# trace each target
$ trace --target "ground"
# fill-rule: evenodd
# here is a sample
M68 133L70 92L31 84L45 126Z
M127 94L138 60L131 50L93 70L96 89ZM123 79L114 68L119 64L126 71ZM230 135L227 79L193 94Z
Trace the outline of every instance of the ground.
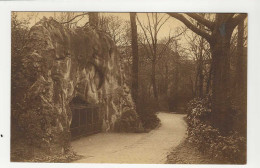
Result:
M206 154L204 154L198 151L195 146L189 143L188 142L187 140L183 140L183 142L175 148L172 151L167 157L167 163L170 164L230 164L229 162L222 160L213 159Z
M167 162L167 155L185 139L186 125L183 119L185 115L180 114L166 113L161 112L157 114L161 122L161 126L156 129L151 131L148 133L101 133L87 137L76 140L72 142L72 148L77 154L82 155L81 159L74 162L83 163L142 163L159 164Z

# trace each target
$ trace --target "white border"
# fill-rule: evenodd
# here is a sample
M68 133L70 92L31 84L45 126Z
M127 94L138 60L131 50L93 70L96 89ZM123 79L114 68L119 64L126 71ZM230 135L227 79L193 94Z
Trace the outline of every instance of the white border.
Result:
M259 147L260 137L258 133L260 114L258 103L260 96L260 91L258 86L260 85L260 79L258 74L260 61L260 49L259 45L260 35L260 16L258 12L260 5L259 0L172 0L96 0L52 1L48 0L43 2L37 1L9 1L11 2L1 1L0 4L0 66L1 87L0 106L1 110L0 115L0 134L4 134L4 138L0 138L0 167L17 167L21 168L40 167L60 167L64 168L69 167L139 167L189 167L193 168L204 167L208 167L212 168L219 167L239 167L254 168L259 167L260 163L260 149ZM248 42L248 160L247 165L164 165L137 165L133 164L129 165L115 164L63 164L59 163L53 164L14 163L10 163L10 79L11 51L10 25L11 11L84 11L125 12L133 11L140 12L226 12L244 12L248 13L248 33L249 37Z

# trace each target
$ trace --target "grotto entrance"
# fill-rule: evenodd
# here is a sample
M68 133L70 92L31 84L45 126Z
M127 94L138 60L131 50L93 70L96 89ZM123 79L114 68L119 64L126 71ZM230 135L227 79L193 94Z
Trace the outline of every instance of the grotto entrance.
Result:
M70 106L72 113L72 122L70 127L71 137L72 141L74 139L80 138L79 137L93 134L101 132L102 126L102 120L100 114L100 112L98 106L93 105L86 102L86 101L79 97L76 97L71 101Z

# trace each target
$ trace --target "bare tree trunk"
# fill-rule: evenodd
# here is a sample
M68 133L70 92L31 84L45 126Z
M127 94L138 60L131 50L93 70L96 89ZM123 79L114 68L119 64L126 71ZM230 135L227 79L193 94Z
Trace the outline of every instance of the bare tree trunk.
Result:
M212 73L212 66L210 63L210 68L208 76L206 90L206 94L209 94L211 87Z
M151 73L152 77L151 75L152 81L153 91L155 99L158 100L158 94L157 90L156 79L155 74L156 74L155 70L155 66L156 62L154 58L152 61L152 75Z
M166 70L165 75L165 81L164 92L166 95L168 99L168 92L169 78L169 74L168 65L167 62L165 66Z
M157 13L152 13L150 17L148 13L147 12L148 26L143 26L143 25L137 16L137 20L143 32L145 37L145 41L147 42L148 46L146 49L148 51L150 50L152 56L150 57L149 55L149 59L150 59L152 63L151 76L151 81L153 88L153 93L156 100L158 103L158 90L156 82L156 62L158 61L159 57L157 54L161 55L162 53L157 52L157 46L158 34L161 28L165 23L168 20L169 16L168 18L164 18L164 16L160 17L159 17ZM145 47L147 46L145 45L144 45Z
M175 102L174 103L175 109L176 111L179 105L178 103L179 93L179 71L180 57L178 53L177 44L177 40L176 42L176 56L174 57L176 57L175 61L176 59L175 63L176 61L174 76L174 84L173 88L174 92L174 98Z
M203 82L204 80L203 69L202 65L203 66L201 58L198 58L200 59L196 62L198 62L197 65L198 63L197 67L196 82L195 84L196 94L197 97L203 97Z
M135 100L136 105L138 105L138 63L139 65L138 50L137 33L136 17L136 13L130 13L131 29L131 35L132 39L131 43L132 49L133 60L132 65L132 95L134 102Z
M174 79L174 90L176 97L178 96L179 78L179 68L180 60L180 56L178 52L178 46L177 41L175 41L175 45L176 59L175 58L176 62L176 66L174 67L176 67Z
M203 66L201 62L199 64L199 70L198 71L199 75L198 73L199 79L198 92L198 96L201 97L203 97L203 89L204 83L203 85L204 79L203 70L202 66Z
M197 98L198 94L198 72L196 72L195 77L194 90L195 88L195 95ZM195 70L198 71L198 68Z
M204 40L202 37L200 41L200 46L199 51L200 49L199 54L199 62L198 60L199 64L198 69L199 83L199 87L198 85L199 89L199 95L197 96L202 97L203 97L203 90L204 82L203 67L203 50Z
M191 89L192 97L194 97L194 88L193 81L190 75L190 81Z
M95 28L99 27L98 26L98 20L99 16L98 18L98 12L90 12L88 13L89 17L89 22L90 26L94 27Z

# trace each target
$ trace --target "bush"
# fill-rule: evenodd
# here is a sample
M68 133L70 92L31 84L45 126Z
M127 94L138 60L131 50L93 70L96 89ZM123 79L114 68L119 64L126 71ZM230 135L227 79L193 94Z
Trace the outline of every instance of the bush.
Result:
M160 120L155 113L147 111L146 110L143 114L142 112L142 116L141 118L143 125L144 128L147 129L154 129L159 125L160 121Z
M218 130L212 126L210 121L211 111L210 106L211 108L210 99L208 98L203 99L197 98L188 103L187 112L187 119L188 127L187 131L188 135L188 141L196 145L199 150L204 153L208 153L211 157L223 159L227 160L233 163L246 163L246 138L242 137L236 132L232 132L227 136L222 136Z
M157 111L160 110L159 107L158 102L155 101L157 100L154 100L150 98L151 99L142 99L137 106L138 107L137 110L144 128L150 130L150 129L154 129L159 125L160 121L156 114Z
M134 110L129 110L125 112L121 115L121 116L115 123L115 131L120 132L141 132L143 131L143 127L142 126L139 118L137 114Z

